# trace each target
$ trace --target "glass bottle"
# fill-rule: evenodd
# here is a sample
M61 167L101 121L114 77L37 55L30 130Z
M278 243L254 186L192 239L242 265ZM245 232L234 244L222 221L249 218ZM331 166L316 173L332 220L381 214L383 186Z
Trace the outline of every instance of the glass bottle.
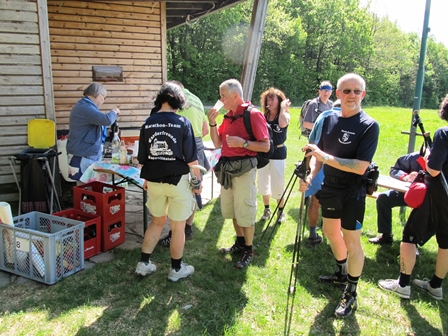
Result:
M119 162L121 165L125 165L128 164L127 154L127 150L125 144L126 143L122 140L121 139L120 152L120 157Z
M118 135L118 131L116 132L115 132L111 143L112 145L112 163L116 163L116 164L120 163L120 143L121 145L120 139Z

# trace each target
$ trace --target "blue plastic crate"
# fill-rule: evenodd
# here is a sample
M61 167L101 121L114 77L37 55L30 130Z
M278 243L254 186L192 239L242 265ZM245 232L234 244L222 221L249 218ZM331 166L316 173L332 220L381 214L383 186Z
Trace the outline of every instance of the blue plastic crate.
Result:
M0 223L0 269L50 285L84 268L84 238L83 234L85 223L67 218L50 215L39 212L31 212L13 218L14 226Z

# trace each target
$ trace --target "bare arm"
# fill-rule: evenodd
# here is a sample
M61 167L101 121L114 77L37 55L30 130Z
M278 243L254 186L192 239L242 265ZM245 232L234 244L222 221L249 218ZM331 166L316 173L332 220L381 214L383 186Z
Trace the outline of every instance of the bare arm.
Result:
M288 98L287 100L282 101L281 106L279 117L279 124L280 128L284 128L289 125L290 121L290 115L288 111L288 109L291 104L291 103Z
M304 150L310 149L311 150L306 156L313 155L316 159L316 160L342 171L363 175L371 162L366 161L362 161L357 159L348 159L336 157L328 154L319 149L316 145L311 144L307 144L303 149Z
M248 139L248 145L246 148L252 151L259 152L268 152L270 148L270 146L269 139L262 139L264 140L254 141L249 141ZM225 140L227 143L229 147L243 147L244 143L246 142L246 140L240 137L236 136L227 136Z
M208 133L209 135L209 129L208 122L206 121L204 121L202 127L202 137L205 137Z
M222 146L222 137L218 134L217 127L218 126L210 126L210 136L213 142L215 148L221 148ZM210 125L216 125L217 123L216 119L219 114L219 111L212 108L212 109L209 110L207 117Z

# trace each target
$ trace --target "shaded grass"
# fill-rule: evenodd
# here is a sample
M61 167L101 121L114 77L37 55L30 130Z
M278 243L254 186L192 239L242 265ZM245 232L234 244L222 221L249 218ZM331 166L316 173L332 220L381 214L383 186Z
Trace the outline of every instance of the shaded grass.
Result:
M353 316L345 320L333 319L333 311L341 292L340 288L329 287L315 281L319 275L334 270L334 261L327 240L315 249L301 247L295 296L287 296L291 270L291 264L301 198L296 185L292 190L286 207L287 221L276 229L270 242L266 245L270 230L256 251L254 263L246 270L236 270L233 265L237 259L219 254L218 248L231 245L235 239L232 223L221 218L219 199L213 200L196 214L194 240L186 242L184 260L194 265L197 271L191 278L175 283L166 281L170 260L168 249L157 247L151 258L158 268L155 274L143 279L134 276L134 269L140 255L139 249L131 250L114 249L115 260L75 274L51 286L36 283L11 285L0 290L0 333L6 335L52 335L56 334L79 335L284 335L287 330L291 334L330 335L448 335L448 306L446 301L436 302L425 293L412 289L412 300L402 300L377 288L377 281L382 278L397 278L399 271L399 239L402 229L398 214L398 209L394 210L393 227L396 240L392 246L377 246L367 243L368 238L377 235L375 201L368 198L362 238L366 257L364 271L359 284L359 308ZM398 156L406 153L408 137L399 133L410 129L411 110L382 107L366 109L381 125L379 146L374 159L379 166L381 173L386 175ZM300 109L293 109L287 144L288 150L286 181L293 180L294 163L304 158L301 149L305 143L305 138L299 138L297 124ZM437 247L432 239L422 250L412 277L432 277ZM444 125L435 111L424 111L420 114L427 130L433 133L437 127ZM267 223L259 222L256 227L256 244ZM258 217L262 214L261 197L259 197ZM289 326L285 318L288 312L291 317ZM446 293L448 288L445 282L443 287ZM417 148L422 141L417 138Z

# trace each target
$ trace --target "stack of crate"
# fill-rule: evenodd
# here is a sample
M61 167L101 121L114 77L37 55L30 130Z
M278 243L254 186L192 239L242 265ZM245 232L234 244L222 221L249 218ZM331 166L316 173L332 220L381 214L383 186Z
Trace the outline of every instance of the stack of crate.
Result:
M93 182L73 187L73 196L74 208L86 213L97 215L101 217L101 226L96 231L101 239L101 251L106 252L125 242L125 189L121 187L95 181Z

